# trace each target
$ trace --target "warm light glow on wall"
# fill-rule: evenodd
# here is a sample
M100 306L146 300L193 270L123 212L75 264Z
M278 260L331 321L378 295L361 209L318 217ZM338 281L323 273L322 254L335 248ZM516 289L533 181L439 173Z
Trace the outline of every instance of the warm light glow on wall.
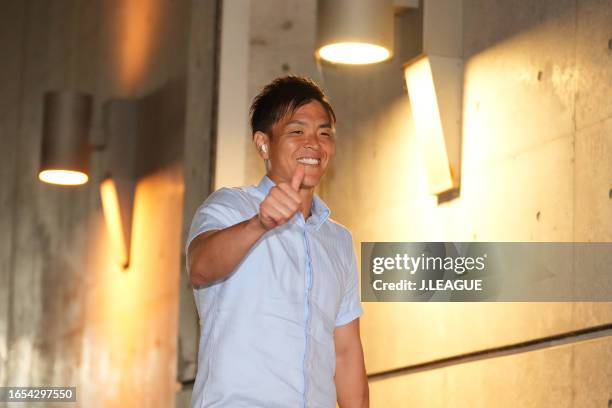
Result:
M430 193L437 194L453 188L453 178L449 164L441 116L430 62L428 57L425 56L405 66L405 77L410 99L410 104L417 133L424 150L424 160L427 171L427 176Z
M119 15L118 36L116 43L119 53L119 72L121 83L125 91L133 91L144 76L144 71L149 65L156 39L156 30L160 30L159 24L162 8L164 3L151 0L132 0L121 3L116 11Z
M86 306L83 311L87 325L84 331L82 363L91 379L83 382L81 389L81 401L95 401L104 407L135 407L148 405L142 401L152 401L160 406L170 406L176 398L177 336L178 329L179 285L181 266L181 242L183 198L182 167L177 165L144 177L134 186L133 233L129 268L123 273L117 272L116 252L103 225L97 223L89 240L91 259L88 279L92 284L87 286ZM120 198L121 194L120 181L116 180Z
M87 183L88 178L87 174L78 171L62 170L44 170L39 173L39 179L44 182L52 184L65 185L81 185Z
M118 257L121 266L125 268L129 265L129 242L126 242L125 226L123 225L119 200L119 197L115 183L112 178L107 178L100 184L100 190L103 210L110 239L114 250Z
M391 52L387 49L381 46L365 43L349 42L337 43L324 46L318 50L317 55L323 59L333 63L350 64L369 64L381 62L390 58Z

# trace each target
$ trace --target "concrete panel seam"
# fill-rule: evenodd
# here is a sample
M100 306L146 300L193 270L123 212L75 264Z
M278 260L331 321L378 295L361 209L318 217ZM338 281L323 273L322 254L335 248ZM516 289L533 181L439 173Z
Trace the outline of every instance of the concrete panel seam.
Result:
M28 3L26 2L23 8L23 23L21 35L21 48L20 65L21 67L18 80L20 84L17 104L18 108L17 119L16 135L13 136L15 152L14 171L13 197L17 198L19 195L19 185L20 171L19 173L20 156L19 145L20 135L23 130L23 106L25 89L26 85L24 82L27 50L26 52L29 16ZM11 335L13 331L13 310L14 292L13 288L14 282L14 272L16 260L15 248L15 244L17 232L17 223L19 211L19 206L15 204L20 201L16 198L12 210L13 215L11 227L9 259L8 282L8 287L9 291L7 311L7 324L6 343L7 351L10 356L11 340ZM10 360L7 355L5 370L6 380L8 382L10 366Z
M536 339L503 346L480 350L472 352L412 365L376 373L368 374L368 382L376 381L443 368L451 366L496 358L511 355L549 348L572 344L607 337L612 337L612 323L606 324L544 337Z

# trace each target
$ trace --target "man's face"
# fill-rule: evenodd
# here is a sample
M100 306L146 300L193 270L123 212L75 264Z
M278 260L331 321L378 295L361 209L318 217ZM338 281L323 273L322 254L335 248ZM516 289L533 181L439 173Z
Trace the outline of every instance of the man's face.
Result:
M302 184L302 188L313 188L319 183L327 168L335 152L335 130L329 114L323 106L317 101L312 101L300 107L273 125L270 143L270 153L271 169L269 174L270 178L276 182L290 182L298 163L302 163L305 168L305 175Z

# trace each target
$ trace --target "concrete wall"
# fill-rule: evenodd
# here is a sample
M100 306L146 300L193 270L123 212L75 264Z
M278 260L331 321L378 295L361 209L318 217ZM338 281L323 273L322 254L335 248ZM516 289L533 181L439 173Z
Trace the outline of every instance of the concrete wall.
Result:
M184 243L195 211L212 191L214 170L213 154L216 136L216 120L215 109L218 80L218 33L220 6L220 0L193 0L191 4L187 66L187 87L184 154L184 180L185 192L184 197L182 238L180 243L181 253L181 273L179 289L179 311L178 368L177 378L183 385L182 390L177 394L176 407L189 407L191 391L196 372L198 344L199 340L199 320L195 306L193 294L187 274L184 269L186 255L184 249Z
M316 20L316 1L274 1L265 2L265 7L259 2L253 2L250 11L250 17L248 79L248 104L252 101L253 97L268 83L274 78L291 73L297 73L309 76L319 81L321 77L315 61L312 57L315 37L314 29ZM257 184L265 172L264 164L253 145L249 127L244 139L246 156L244 184Z
M464 93L462 189L460 198L440 205L426 193L425 176L400 66L415 50L414 15L396 16L398 55L390 62L368 67L317 66L313 58L316 1L271 1L251 7L249 97L273 78L288 72L311 76L327 88L338 117L338 140L335 160L319 191L332 210L332 217L350 228L356 241L612 241L612 60L609 41L612 37L612 2L600 0L553 0L525 1L465 0L463 8L464 38ZM612 374L610 329L597 331L595 327L612 323L612 306L607 303L367 304L361 323L367 369L370 375L406 367L406 374L376 379L371 385L372 407L434 406L605 406L612 397ZM245 181L255 184L263 173L263 166L250 145L247 151ZM446 358L453 358L483 351L476 361L414 371L413 367ZM591 341L569 335L570 342L556 348L549 337L585 329L597 333ZM511 345L516 352L503 357L494 357L485 351ZM523 350L525 342L542 340L542 349Z
M189 382L195 371L195 350L198 333L190 290L180 269L185 260L181 250L186 224L210 190L214 163L209 160L217 128L214 124L217 2L205 0L166 2L152 1L14 0L0 2L0 141L0 385L77 385L81 406L173 406L177 379ZM317 1L270 0L245 3L248 23L248 60L241 109L272 78L287 73L308 74L327 88L339 118L337 157L318 192L332 208L332 217L350 228L356 241L439 240L612 241L612 60L609 42L612 37L612 3L608 0L554 0L522 1L464 0L464 94L462 191L458 199L439 205L426 192L425 179L400 65L419 50L415 13L395 17L397 56L391 61L371 67L320 66L313 58ZM429 406L605 406L612 397L611 331L596 328L612 322L612 306L600 303L466 304L365 304L362 331L373 407ZM167 166L148 167L137 185L131 268L121 272L110 248L98 197L98 184L108 157L95 153L90 184L72 189L42 185L37 179L41 131L42 93L59 88L78 89L95 95L95 125L100 125L101 104L111 97L140 98L160 122L161 133L140 136L143 153L152 143L165 144L174 155L159 160ZM245 157L224 156L220 163L245 169L242 183L257 183L264 171L247 133L243 138ZM176 402L181 406L190 396L185 390ZM510 350L502 356L491 351L502 346ZM393 375L375 375L399 368Z
M102 0L12 1L0 2L0 53L3 62L0 71L0 235L0 385L27 386L77 386L78 406L96 407L129 406L173 406L177 387L177 344L179 297L179 277L182 265L184 187L189 186L197 200L209 193L211 96L214 19L205 20L209 10L214 18L214 2L202 1ZM110 98L131 98L143 102L142 115L150 119L147 132L139 132L138 161L144 168L136 187L132 240L132 261L128 270L121 270L110 247L99 199L99 184L109 152L94 152L89 183L83 187L67 188L44 185L37 180L42 124L42 96L45 91L66 88L87 92L95 96L95 126L101 125L101 105ZM181 308L186 309L185 326L197 329L190 292ZM184 376L194 371L194 340L181 345L189 349ZM204 25L192 30L191 16L202 18ZM185 201L186 212L193 212L194 198ZM200 93L186 92L191 85ZM183 166L187 164L188 176L183 176ZM188 289L183 276L183 292Z

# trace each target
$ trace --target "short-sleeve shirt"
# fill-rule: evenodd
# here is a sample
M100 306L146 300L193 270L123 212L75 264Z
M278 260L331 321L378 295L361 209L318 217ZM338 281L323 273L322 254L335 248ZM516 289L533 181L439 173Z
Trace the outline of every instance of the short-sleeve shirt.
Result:
M320 198L314 195L310 217L306 221L300 211L287 223L268 231L260 238L230 275L207 286L193 289L200 320L200 336L197 373L192 398L192 407L273 408L318 407L335 408L336 394L334 380L335 366L334 329L352 321L363 313L359 295L358 275L352 237L347 229L329 218L330 210ZM197 211L193 219L186 245L194 238L205 231L223 229L253 217L259 212L259 206L275 183L265 175L258 186L223 188L210 195Z

